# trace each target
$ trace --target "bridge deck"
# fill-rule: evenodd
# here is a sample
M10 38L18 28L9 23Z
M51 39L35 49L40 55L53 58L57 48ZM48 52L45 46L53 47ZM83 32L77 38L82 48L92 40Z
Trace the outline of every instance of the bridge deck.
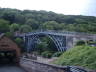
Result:
M46 34L54 35L67 36L78 36L76 37L81 36L94 37L96 37L96 34L92 34L81 32L76 32L64 31L60 31L50 30L46 31L47 30L43 31L38 30L40 31L28 32L30 33L17 34L14 36L18 36L22 37L26 35L27 36L36 35L43 34L47 35Z

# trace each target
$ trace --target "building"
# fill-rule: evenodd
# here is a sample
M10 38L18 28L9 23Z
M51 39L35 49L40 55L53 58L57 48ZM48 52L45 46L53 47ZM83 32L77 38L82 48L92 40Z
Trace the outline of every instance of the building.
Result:
M20 61L19 57L20 59L20 49L16 43L9 38L4 35L6 34L0 34L0 64L9 64L7 63L14 64L19 64L19 59Z

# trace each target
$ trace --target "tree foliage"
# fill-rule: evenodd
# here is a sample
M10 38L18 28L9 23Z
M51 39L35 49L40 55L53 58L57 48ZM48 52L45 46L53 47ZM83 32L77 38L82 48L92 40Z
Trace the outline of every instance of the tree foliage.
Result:
M6 33L6 36L7 34L10 38L11 37L11 33L14 34L17 32L21 33L25 33L30 32L34 30L41 30L39 29L46 30L60 30L65 31L80 32L95 33L96 33L96 17L92 16L88 16L76 15L67 15L59 14L49 11L50 12L42 10L38 11L34 10L20 10L16 9L4 8L0 8L0 33ZM48 45L48 48L51 48L48 50L52 49L52 50L56 49L56 48L52 42L53 41L50 41L47 37L46 41Z
M52 54L57 51L57 49L54 43L50 38L46 37L40 37L40 44L39 42L36 46L37 50L39 53L40 54L43 52L47 51L52 53Z
M29 19L24 23L32 27L33 30L35 30L39 28L39 22L33 19Z
M86 44L85 41L81 40L79 41L78 42L77 40L76 45L85 45Z
M14 24L15 23L20 25L18 26L26 25L30 26L32 29L33 30L43 29L43 30L47 29L45 30L63 30L72 31L81 32L96 33L96 17L90 16L74 15L69 15L57 14L53 12L49 11L49 12L41 10L42 11L28 10L23 10L23 11L15 9L5 8L0 8L0 19L3 19L3 24L5 19L5 23L6 21L7 20L11 26L12 26L12 24ZM8 31L8 25L7 28L5 28L4 27L0 28L1 29L3 30L0 30L4 32ZM3 25L1 21L0 24L2 24L1 26L4 26L4 25ZM25 32L31 31L29 30ZM6 25L5 25L5 27L6 27ZM11 27L11 29L13 28Z
M3 19L0 19L0 32L5 32L9 31L9 22Z
M21 49L21 53L22 52L24 51L24 47L23 40L22 38L15 38L14 40Z
M14 23L10 25L10 32L14 32L18 31L20 27L19 24Z
M20 28L20 32L23 33L31 32L32 30L32 28L28 25L22 25Z
M49 30L56 30L60 29L59 25L60 26L56 21L48 21L43 24L43 28Z

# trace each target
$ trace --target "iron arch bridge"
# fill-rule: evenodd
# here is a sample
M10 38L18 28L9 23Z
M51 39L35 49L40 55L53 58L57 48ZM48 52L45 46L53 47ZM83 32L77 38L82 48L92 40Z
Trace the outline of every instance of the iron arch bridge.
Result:
M47 36L53 41L56 46L59 52L60 51L65 51L69 49L70 48L74 47L74 46L78 40L82 40L86 41L91 40L96 41L96 34L81 33L76 32L62 31L57 31L49 30L47 31L37 31L21 34L16 34L16 37L22 37L24 41L26 48L26 49L28 52L34 48L35 48L36 43L40 42L39 37L41 35L46 35Z

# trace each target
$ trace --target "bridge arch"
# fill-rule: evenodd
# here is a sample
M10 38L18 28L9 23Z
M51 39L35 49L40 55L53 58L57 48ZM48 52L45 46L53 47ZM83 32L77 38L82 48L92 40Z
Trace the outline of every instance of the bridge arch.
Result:
M76 42L77 41L82 39L87 40L89 40L90 39L95 41L96 39L96 35L95 34L81 33L75 32L63 31L65 32L59 31L51 31L53 30L49 31L51 30L45 31L39 31L41 30L27 33L20 34L16 34L16 37L22 37L24 40L25 45L27 50L32 46L30 44L35 42L35 41L39 39L38 36L42 34L43 34L49 37L54 43L58 49L58 51L64 51L70 49L68 48L73 48L75 46Z
M66 36L62 36L61 38L61 36L57 36L48 34L37 34L33 35L25 37L27 41L26 43L26 47L28 52L34 48L35 48L36 43L39 42L40 42L39 37L39 36L44 35L49 38L53 41L58 51L65 51L66 49Z

